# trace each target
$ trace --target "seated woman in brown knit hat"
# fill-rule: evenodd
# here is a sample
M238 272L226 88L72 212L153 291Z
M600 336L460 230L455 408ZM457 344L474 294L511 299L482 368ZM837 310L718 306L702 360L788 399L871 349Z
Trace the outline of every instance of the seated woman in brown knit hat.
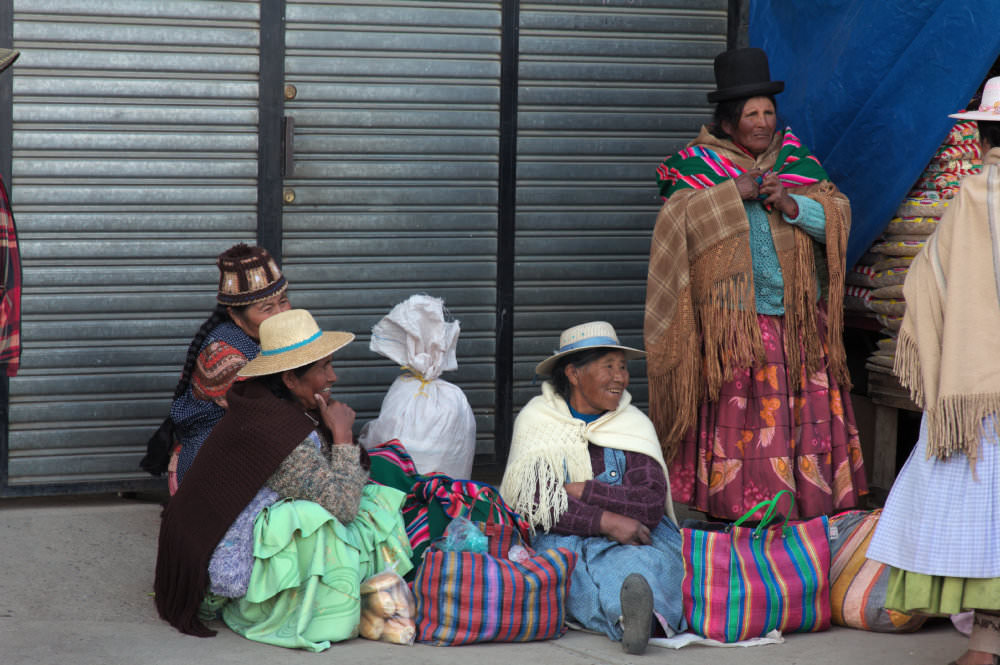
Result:
M181 377L176 387L170 414L180 446L170 461L168 483L172 494L190 467L203 442L225 413L227 392L236 379L237 372L258 354L260 349L258 330L260 323L271 316L290 309L286 279L266 249L238 243L218 256L217 263L220 273L216 308L202 325L190 344Z
M332 365L332 354L355 339L350 332L323 332L308 311L290 309L260 323L261 352L238 372L249 380L236 382L227 395L228 409L206 440L164 513L160 531L155 583L155 600L160 616L184 633L200 636L215 635L203 622L219 616L232 629L246 638L274 645L318 651L357 635L360 618L360 581L390 567L401 575L411 570L411 550L400 511L405 492L370 483L352 434L354 410L331 397L330 391L337 378Z

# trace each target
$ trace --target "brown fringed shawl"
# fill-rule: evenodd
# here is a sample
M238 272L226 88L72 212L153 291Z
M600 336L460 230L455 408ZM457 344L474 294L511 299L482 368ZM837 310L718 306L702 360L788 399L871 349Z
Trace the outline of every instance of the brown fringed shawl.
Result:
M313 421L294 403L276 398L259 380L235 384L228 394L229 409L200 448L197 458L165 510L160 529L154 586L156 606L160 616L183 633L204 637L215 635L197 617L198 608L207 590L209 560L219 541L236 518L295 447L305 439L314 428Z
M675 456L679 442L695 423L700 403L717 400L722 383L732 378L734 371L761 362L764 356L756 312L747 215L733 179L705 189L684 189L673 193L659 211L652 239L647 286L644 333L649 383L649 411L668 462ZM804 373L789 378L797 385L821 367L822 351L817 328L817 274L827 279L819 285L828 301L826 341L832 376L845 388L850 384L842 338L842 311L845 250L850 222L849 200L827 179L814 184L793 189L794 194L808 196L822 204L826 218L825 266L815 260L824 250L803 231L783 221L778 211L769 212L770 229L783 275L787 358L805 357ZM782 144L782 132L777 132L768 149L755 160L729 141L714 137L705 127L690 146L705 146L736 164L742 170L773 167Z
M964 178L957 196L948 207L937 230L909 267L903 291L907 307L901 327L893 369L916 404L924 408L928 426L927 455L945 459L958 452L967 456L974 473L984 416L1000 414L1000 252L1000 148L992 148L984 157L984 172Z

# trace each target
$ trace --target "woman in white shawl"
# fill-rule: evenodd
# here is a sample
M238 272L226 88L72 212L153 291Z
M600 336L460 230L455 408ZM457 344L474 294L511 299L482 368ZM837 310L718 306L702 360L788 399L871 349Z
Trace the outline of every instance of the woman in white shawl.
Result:
M885 607L902 611L946 615L974 609L973 628L966 652L950 665L983 665L1000 663L1000 438L997 418L1000 407L1000 339L1000 155L1000 76L987 81L979 110L950 116L978 121L983 153L983 172L966 177L935 232L910 267L904 287L907 309L900 332L894 370L917 404L924 409L919 438L893 486L866 556L892 566Z
M537 548L566 547L580 556L573 573L568 608L570 619L588 630L603 632L631 653L644 652L652 629L670 635L683 629L681 586L683 567L680 549L681 540L673 510L666 467L652 421L629 402L627 360L645 355L641 350L621 345L613 327L605 322L589 322L562 332L559 351L536 366L537 375L552 377L542 385L542 393L525 406L516 419L510 453L501 488L502 497L540 531L532 544Z

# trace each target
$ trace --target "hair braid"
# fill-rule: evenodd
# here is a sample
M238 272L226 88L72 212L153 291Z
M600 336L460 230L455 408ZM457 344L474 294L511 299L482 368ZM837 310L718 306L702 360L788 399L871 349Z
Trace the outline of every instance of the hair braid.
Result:
M190 380L203 342L210 332L220 324L231 319L227 306L218 303L216 307L199 329L188 348L187 354L181 377L175 389L174 399L178 398L184 394L190 384Z

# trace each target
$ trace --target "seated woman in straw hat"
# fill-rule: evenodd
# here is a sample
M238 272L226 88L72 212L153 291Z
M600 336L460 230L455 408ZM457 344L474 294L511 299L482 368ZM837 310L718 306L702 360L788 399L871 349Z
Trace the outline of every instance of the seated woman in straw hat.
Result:
M508 461L501 487L502 497L540 531L532 543L536 549L563 547L576 551L579 557L572 579L568 610L571 619L588 629L605 633L632 654L645 651L655 615L663 632L669 635L683 628L681 588L683 573L680 536L673 510L666 468L653 423L630 402L627 360L644 356L641 350L621 345L611 324L598 321L575 326L562 332L559 351L537 365L536 374L550 378L542 384L542 394L532 399L517 416Z
M411 551L400 512L405 493L370 483L352 434L355 415L350 407L332 398L329 391L337 379L332 364L333 353L353 340L353 333L322 331L306 310L289 310L269 318L260 324L261 353L238 372L250 380L237 382L228 393L228 411L205 441L193 465L164 512L159 539L154 595L160 616L184 633L200 636L215 635L201 621L220 615L228 626L245 637L269 644L319 651L338 641L356 636L360 619L359 584L365 577L391 567L402 575L409 571Z

